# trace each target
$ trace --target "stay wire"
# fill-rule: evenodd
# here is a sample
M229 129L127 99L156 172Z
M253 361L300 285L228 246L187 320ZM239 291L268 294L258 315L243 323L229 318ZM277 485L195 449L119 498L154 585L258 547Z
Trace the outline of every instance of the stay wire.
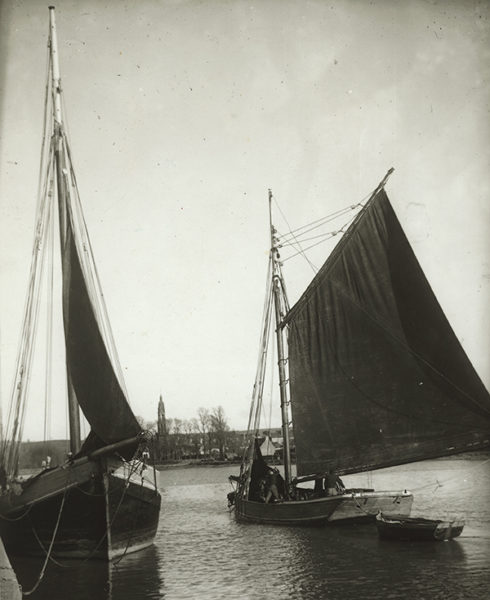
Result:
M43 184L43 174L49 170L50 159L46 163L46 154L51 154L52 150L52 142L48 143L48 137L47 133L48 129L49 113L48 107L50 94L50 78L51 58L48 44L47 50L46 69L46 81L43 114L43 125L41 137L41 147L39 168L36 215L35 226L35 237L31 267L30 282L24 308L24 318L23 329L18 348L16 362L17 368L12 386L10 397L8 416L1 447L1 459L5 464L7 449L10 442L14 447L16 443L17 429L18 425L15 424L19 417L19 408L14 409L15 402L15 392L17 385L22 383L19 379L21 364L21 358L24 354L23 345L25 341L24 333L25 335L26 320L30 312L28 307L30 303L29 294L32 289L33 268L36 262L36 248L38 248L41 238L38 237L40 226L40 216L43 211L42 206L45 199L45 193L42 192ZM7 459L9 466L5 465L8 471L12 470L12 465L10 459ZM22 399L18 396L17 404ZM16 458L10 451L11 458ZM14 417L14 410L18 416Z
M260 388L263 377L263 366L264 360L267 354L268 342L268 322L270 315L271 300L272 266L272 261L270 253L269 258L266 279L266 292L264 301L260 333L259 352L253 389L252 394L252 399L247 428L247 432L251 431L253 421L255 430L256 414L256 409L257 399L260 395Z
M299 248L297 254L301 254L309 265L314 273L316 273L317 269L315 266L306 255L304 250L301 248L301 244L297 241L295 236L291 229L290 225L276 199L273 195L274 202L285 222L288 228L290 233L295 240Z
M40 304L44 270L45 270L47 250L46 250L47 244L40 241L41 246L40 251L41 255L40 262L40 269L38 277L38 286L35 292L35 297L33 309L31 337L31 342L27 345L28 351L26 363L27 364L24 393L24 399L21 414L21 420L19 432L19 444L23 436L23 433L27 403L27 397L31 376L33 355L36 342ZM46 241L46 229L49 231L51 215L51 206L49 202L46 202L45 228L42 234L45 243Z
M318 272L318 268L309 260L305 253L314 247L329 240L333 236L331 232L329 237L308 247L303 249L301 243L303 240L300 239L303 233L307 233L313 229L309 229L298 236L294 233L311 226L319 227L327 222L333 220L358 208L363 209L368 201L375 195L380 185L374 192L367 194L357 203L341 209L309 224L296 229L292 230L285 216L275 198L274 199L277 207L289 229L289 233L280 236L282 241L281 246L290 246L297 247L298 251L294 254L282 259L282 263L301 254L310 266L315 274ZM342 233L358 215L359 210L334 234ZM329 234L325 233L326 237Z
M108 349L114 363L119 382L128 402L129 397L120 360L115 342L113 331L110 322L104 295L94 255L93 249L84 214L82 209L78 185L73 165L71 151L68 141L64 137L67 155L69 160L70 172L73 181L75 192L76 208L80 218L81 230L87 245L89 265L88 273L92 282L96 300L95 305L100 307L101 320L103 329L106 333L105 337L108 343Z
M266 407L263 401L262 406L263 419L266 426L269 430L271 429L272 419L272 408L274 392L274 385L275 381L274 376L275 371L274 367L269 369L270 373L269 382L270 387L269 394L269 406L268 404L269 413L267 416L266 411ZM275 346L273 343L270 352L270 363L273 367L274 363L275 353ZM269 331L271 328L269 326Z
M263 349L262 360L260 367L257 394L256 399L257 403L254 422L254 434L257 435L260 428L260 416L264 410L263 401L263 396L267 370L272 322L272 293L270 293L270 298L268 306L268 311L266 320L264 324L264 331L265 337L262 348ZM265 411L264 413L264 419L265 417Z
M310 227L299 234L295 233L294 238L299 240L304 241L304 236L316 230L325 225L334 221L358 208L363 207L359 202L358 204L343 209L338 211L333 215L329 215L328 217L324 217L319 224L317 221ZM285 234L281 236L281 243L283 246L286 245L291 244L290 238L292 238L291 234Z
M37 317L39 310L39 293L42 280L42 274L45 252L45 243L44 245L46 223L49 212L49 204L46 200L46 189L38 204L35 232L32 253L28 287L26 297L22 329L17 353L15 374L12 388L7 429L3 447L4 461L7 450L7 443L9 446L6 469L11 474L16 471L18 452L18 445L22 436L23 420L25 413L25 404L30 376L30 370L32 359L32 352L35 342L35 336L37 329Z
M84 271L93 308L110 357L114 365L118 380L128 402L129 396L113 333L110 322L103 292L95 260L92 246L81 203L79 189L73 162L72 152L69 141L70 136L64 92L61 88L61 101L63 117L63 128L62 132L63 145L69 169L71 184L66 180L67 190L71 198L75 198L74 207L77 219L72 219L72 224L76 229L82 241L82 249L77 242L80 260ZM73 194L68 190L73 189ZM72 208L71 203L68 208ZM74 217L73 210L71 213Z
M44 425L44 439L45 443L50 437L51 433L51 395L52 373L53 324L53 311L54 261L54 217L50 221L47 243L49 246L48 259L49 263L48 268L48 279L47 290L48 294L47 303L46 348L45 375L45 402ZM53 186L54 182L52 179L48 194L49 198L53 198ZM54 212L52 207L51 212Z
M329 233L324 235L329 236L305 248L301 248L300 250L293 254L283 259L283 262L286 262L291 259L301 254L302 255L309 250L327 241L340 234L344 234L350 225L355 219L358 213L356 213L345 223L342 226L338 231L334 232ZM314 267L315 273L318 273L318 268Z
M290 229L289 233L285 234L285 237L292 236L298 236L299 231L305 230L306 233L319 227L320 227L326 223L336 219L344 214L361 206L361 203L345 207L311 222L298 228L294 229ZM299 234L299 235L303 235L303 233Z

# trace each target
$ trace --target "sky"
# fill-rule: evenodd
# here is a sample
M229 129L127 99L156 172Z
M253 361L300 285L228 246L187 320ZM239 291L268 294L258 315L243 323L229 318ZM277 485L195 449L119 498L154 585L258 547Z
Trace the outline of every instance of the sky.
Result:
M197 416L198 407L223 406L231 428L245 429L257 360L269 242L267 189L274 191L278 229L296 228L367 197L391 166L395 168L386 190L428 279L458 337L488 390L490 386L489 334L490 266L489 137L490 4L476 1L378 0L295 1L141 0L137 2L59 0L56 9L61 72L72 151L86 219L133 411L148 421L156 420L159 394L163 396L168 417L187 419ZM48 5L36 0L4 0L0 4L0 380L3 412L7 410L26 289L33 234L41 140L48 24ZM284 270L291 302L295 302L314 274L302 257L285 263ZM41 384L34 382L24 437L41 440L43 413ZM52 437L66 437L66 408L53 403ZM331 249L321 244L309 256L318 268ZM62 371L62 350L55 351L57 371ZM62 376L53 393L62 397Z

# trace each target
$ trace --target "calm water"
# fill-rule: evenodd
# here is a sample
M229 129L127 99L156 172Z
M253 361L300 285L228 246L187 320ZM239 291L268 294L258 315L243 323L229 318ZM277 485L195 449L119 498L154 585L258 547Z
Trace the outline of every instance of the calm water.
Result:
M175 468L161 472L159 478L162 495L162 515L155 545L147 550L125 557L118 565L110 567L100 562L63 561L63 566L50 564L42 584L30 598L56 600L223 599L352 599L482 599L490 597L490 454L477 459L436 460L377 472L370 475L344 477L345 484L353 486L374 486L379 490L408 488L414 492L415 500L412 513L427 516L465 515L466 526L461 537L449 542L431 543L379 542L374 524L313 529L237 524L226 506L226 493L231 489L226 477L231 472L237 473L238 467ZM14 568L25 590L31 589L43 562L38 559L13 559Z

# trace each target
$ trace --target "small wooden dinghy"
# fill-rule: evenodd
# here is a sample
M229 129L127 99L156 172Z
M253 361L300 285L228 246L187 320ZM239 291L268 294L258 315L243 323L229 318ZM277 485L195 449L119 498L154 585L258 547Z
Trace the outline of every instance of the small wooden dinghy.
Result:
M406 517L402 515L393 515L387 516L379 513L376 518L376 523L380 539L394 540L444 541L460 536L465 524L463 519L443 520L428 519L416 517Z

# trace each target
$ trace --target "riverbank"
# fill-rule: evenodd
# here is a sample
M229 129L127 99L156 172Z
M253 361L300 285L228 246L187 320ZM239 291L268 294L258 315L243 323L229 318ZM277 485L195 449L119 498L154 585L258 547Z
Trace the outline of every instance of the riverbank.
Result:
M241 465L241 459L231 460L197 459L184 459L182 460L170 460L154 464L155 469L161 471L178 468L207 467L229 465ZM484 450L482 451L472 452L438 458L433 460L445 461L464 460L485 460L490 459L490 450ZM277 463L270 463L272 464L277 465Z
M158 463L154 464L154 468L159 471L161 471L178 468L200 467L198 466L207 467L230 465L240 465L241 460L223 460L201 459L185 459L187 460L170 461L166 461L162 463Z
M207 465L176 462L157 473L157 482L162 494L161 518L154 545L134 554L128 554L116 565L101 561L74 560L48 564L45 576L33 598L56 600L154 600L161 598L168 600L263 600L271 598L294 600L344 600L348 598L406 600L411 597L479 600L488 596L490 581L488 558L490 554L490 473L483 455L479 459L434 460L345 477L350 487L370 487L382 490L410 488L414 495L414 514L431 518L462 514L466 522L461 536L448 542L422 543L380 542L374 523L332 527L271 527L237 522L227 505L227 494L232 490L227 476L240 470L238 465L221 464ZM29 590L37 580L45 557L13 557L11 561L20 582Z

